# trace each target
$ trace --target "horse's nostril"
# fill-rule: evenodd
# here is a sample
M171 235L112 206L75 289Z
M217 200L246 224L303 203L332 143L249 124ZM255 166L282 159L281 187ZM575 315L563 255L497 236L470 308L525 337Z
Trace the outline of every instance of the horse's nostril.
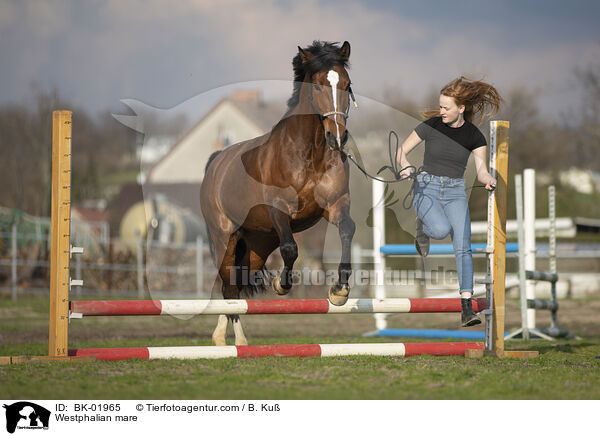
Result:
M345 130L342 136L341 141L341 145L345 145L348 139L348 130Z

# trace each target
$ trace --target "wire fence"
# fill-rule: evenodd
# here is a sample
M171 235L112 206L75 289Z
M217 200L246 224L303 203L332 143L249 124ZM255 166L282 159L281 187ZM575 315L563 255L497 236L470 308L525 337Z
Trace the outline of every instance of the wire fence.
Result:
M212 262L208 245L199 238L195 242L183 244L139 241L131 242L105 237L103 232L79 230L74 226L72 232L72 245L84 247L84 255L74 255L70 262L71 277L75 280L83 280L83 287L74 286L70 293L75 296L91 296L149 298L212 298L217 271ZM0 232L0 294L9 295L15 300L21 295L31 293L49 293L50 247L49 235L41 229L31 232L32 226L24 226L25 233L20 231L18 222L14 222L9 231ZM336 277L340 253L336 251L312 252L301 250L301 255L294 267L295 271L304 278L296 283L291 298L324 298L329 284L314 278L327 273ZM564 274L600 273L600 243L560 243L557 250L560 277L568 277ZM354 243L352 256L354 272L351 277L352 295L356 297L371 297L375 284L368 274L373 266L373 252ZM388 262L392 272L398 272L399 281L407 284L397 287L404 292L410 287L422 289L416 296L435 290L423 285L426 272L421 258L407 256L402 259L390 258ZM536 256L540 261L540 268L547 262L548 255L547 244L538 244ZM274 272L281 268L281 261L277 252L267 268ZM449 255L447 260L438 259L436 266L443 265L449 272L453 267L454 257ZM507 274L516 271L516 259L507 254ZM437 291L443 291L453 287L453 282L446 281ZM474 255L474 262L477 271L479 259ZM220 296L220 289L215 289L215 296ZM366 279L360 282L361 273Z
M73 286L70 292L74 297L89 296L146 298L210 298L214 295L220 297L220 283L215 287L217 271L213 263L208 245L200 237L193 243L170 243L140 240L133 242L116 239L90 238L72 230L72 245L85 248L83 254L73 255L70 261L70 275L73 280L83 280L83 286ZM50 280L50 242L44 233L20 233L16 224L10 232L0 232L0 294L11 295L14 301L24 294L48 293ZM329 278L336 277L341 252L304 252L294 266L295 272L301 279L294 284L294 292L290 294L290 298L325 298L329 284L314 278L329 274ZM277 250L266 265L273 275L281 270L282 261ZM352 289L355 297L368 297L371 293L371 285L367 283L362 285L358 284ZM357 259L363 256L358 245L353 252ZM271 293L255 297L273 298ZM369 257L366 250L364 256Z
M186 297L204 298L210 295L213 285L216 271L212 264L208 247L201 239L189 244L160 243L152 241L138 241L133 243L115 239L90 237L72 231L72 245L84 247L83 255L74 255L70 261L71 278L75 280L83 280L83 287L73 286L71 293L75 295L105 295L145 297L149 294L162 294L174 297ZM43 232L29 233L20 233L16 223L10 232L0 232L0 292L4 294L10 293L13 299L24 293L48 292L50 276L50 240Z

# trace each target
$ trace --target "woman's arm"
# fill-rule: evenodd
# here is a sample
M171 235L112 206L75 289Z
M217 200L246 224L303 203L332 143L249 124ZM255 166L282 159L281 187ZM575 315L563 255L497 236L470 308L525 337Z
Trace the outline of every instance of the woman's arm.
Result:
M407 159L407 154L419 144L422 140L414 130L413 130L407 138L402 144L398 153L396 159L400 168L405 168L400 174L403 178L408 176L414 172L414 168L406 168L412 166Z
M488 146L483 146L477 148L472 151L473 156L474 156L477 173L477 177L480 183L485 184L486 190L494 190L496 183L496 179L491 176L488 171L486 162L487 152Z

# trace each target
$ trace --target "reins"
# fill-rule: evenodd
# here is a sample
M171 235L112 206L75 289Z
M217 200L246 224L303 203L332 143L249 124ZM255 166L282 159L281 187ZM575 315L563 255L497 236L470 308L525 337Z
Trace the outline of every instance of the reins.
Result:
M358 163L350 153L340 149L340 153L347 157L364 175L371 179L383 183L390 184L412 179L413 182L402 203L405 209L410 209L418 187L417 176L423 172L423 166L418 168L414 165L410 165L403 168L398 168L396 157L400 148L398 136L396 132L391 130L388 137L388 153L390 161L390 165L383 166L377 171L377 175L386 170L390 170L396 179L388 180L377 177L370 174ZM405 169L414 169L413 173L401 178L401 174ZM485 188L487 185L474 185L468 189L476 188ZM395 141L395 145L392 144L392 137ZM408 199L411 199L408 205L407 204Z

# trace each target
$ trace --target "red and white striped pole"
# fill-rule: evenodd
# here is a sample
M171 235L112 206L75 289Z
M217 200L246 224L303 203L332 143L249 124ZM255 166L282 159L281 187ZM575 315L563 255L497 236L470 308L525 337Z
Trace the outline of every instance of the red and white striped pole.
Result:
M160 300L70 301L71 317L92 316L170 315L208 315L223 314L227 315L256 314L340 314L363 313L428 313L461 312L460 298L417 299L401 298L391 298L387 299L349 299L344 306L333 306L328 299L302 299L280 300L273 299L225 300ZM473 299L474 310L478 312L487 308L487 299Z
M144 360L165 359L202 359L271 357L327 357L365 355L380 356L410 356L427 354L438 356L465 355L465 351L469 349L483 349L483 343L477 342L450 342L448 343L375 343L353 344L314 344L292 345L260 345L238 346L205 346L159 347L113 348L79 349L69 350L69 356L94 356L99 360L117 360L140 359Z

